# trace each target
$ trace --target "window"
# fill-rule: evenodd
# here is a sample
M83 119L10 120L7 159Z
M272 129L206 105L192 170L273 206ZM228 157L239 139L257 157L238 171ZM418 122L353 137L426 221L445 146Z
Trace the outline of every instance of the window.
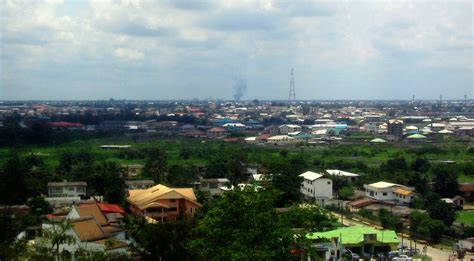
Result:
M193 208L191 206L190 211L190 213L193 213Z
M176 207L172 207L167 210L169 211L177 211L177 208Z
M387 196L387 193L385 192L384 191L382 195L384 196Z
M68 187L68 190L71 191L75 191L75 188L73 187Z
M216 183L210 183L209 186L209 188L214 189L218 187L218 184Z
M176 199L170 199L170 202L176 202Z
M329 181L326 183L329 185L332 183Z

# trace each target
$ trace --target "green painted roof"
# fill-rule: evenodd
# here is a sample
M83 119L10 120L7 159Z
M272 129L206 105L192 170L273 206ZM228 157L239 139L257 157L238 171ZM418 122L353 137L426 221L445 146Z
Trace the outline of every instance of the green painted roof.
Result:
M426 136L419 134L414 134L409 136L406 138L413 139L421 139L426 138Z
M312 239L317 239L322 238L329 239L337 237L337 238L342 237L342 244L351 245L361 244L364 240L364 234L377 234L377 241L383 243L387 243L391 244L400 242L397 237L395 231L391 230L378 230L374 228L365 226L352 226L350 227L344 227L334 230L324 232L320 232L310 233L306 235L307 238Z

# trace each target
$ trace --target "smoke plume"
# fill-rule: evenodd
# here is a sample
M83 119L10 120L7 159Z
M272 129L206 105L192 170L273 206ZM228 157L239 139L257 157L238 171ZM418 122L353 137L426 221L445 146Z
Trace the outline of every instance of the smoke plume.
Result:
M235 76L234 74L233 81L234 81L233 90L234 94L233 95L234 100L235 100L239 101L243 96L247 88L247 84L245 79L241 76Z

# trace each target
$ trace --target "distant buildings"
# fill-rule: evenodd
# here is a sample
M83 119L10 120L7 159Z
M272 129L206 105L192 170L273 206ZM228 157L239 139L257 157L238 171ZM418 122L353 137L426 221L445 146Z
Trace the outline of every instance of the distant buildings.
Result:
M355 182L358 178L361 175L353 173L339 170L335 169L329 169L325 171L330 175L342 177L348 181L349 182Z
M403 137L403 121L394 119L395 120L389 120L387 124L387 130L388 134L393 136L399 139Z

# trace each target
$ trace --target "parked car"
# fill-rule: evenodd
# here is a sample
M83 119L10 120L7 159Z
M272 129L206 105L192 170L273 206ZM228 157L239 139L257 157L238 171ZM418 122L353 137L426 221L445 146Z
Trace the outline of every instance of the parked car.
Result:
M347 249L344 252L344 256L345 256L347 260L358 260L356 261L360 260L360 256L357 254L352 252Z
M406 255L401 255L398 257L396 257L391 260L393 261L412 261L413 259L413 258Z

